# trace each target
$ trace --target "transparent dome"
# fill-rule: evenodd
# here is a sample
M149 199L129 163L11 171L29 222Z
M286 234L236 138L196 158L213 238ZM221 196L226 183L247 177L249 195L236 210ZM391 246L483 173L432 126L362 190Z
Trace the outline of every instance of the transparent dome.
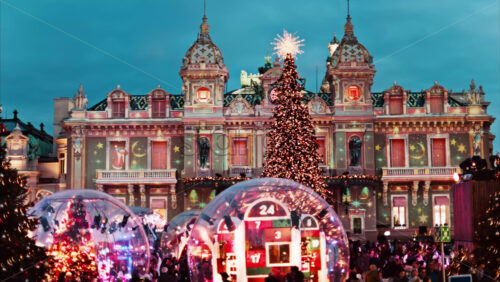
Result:
M51 250L56 244L60 243L57 238L61 238L61 234L76 227L79 233L90 237L87 242L91 245L96 258L100 279L106 281L114 281L119 278L126 280L130 279L135 271L140 275L148 271L150 255L148 241L142 226L141 220L136 217L126 205L106 193L88 189L76 189L62 191L46 197L39 202L29 211L30 215L39 219L40 223L33 234L37 240L37 244L42 245Z
M283 277L295 266L313 281L342 281L346 279L349 262L349 251L347 237L340 220L329 204L311 189L290 180L269 178L261 178L238 183L218 195L205 209L196 221L189 239L187 249L192 281L222 281L220 273L227 272L234 281L262 281L270 273Z
M197 210L190 210L180 214L175 217L170 221L166 230L162 233L161 242L161 251L164 257L170 256L175 257L179 259L185 249L185 247L191 232L193 226L201 212Z

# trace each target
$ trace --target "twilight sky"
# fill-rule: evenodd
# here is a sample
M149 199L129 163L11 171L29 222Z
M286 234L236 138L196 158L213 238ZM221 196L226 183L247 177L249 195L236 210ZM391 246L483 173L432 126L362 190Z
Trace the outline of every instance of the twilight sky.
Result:
M98 102L119 83L126 92L133 94L146 94L159 84L174 95L180 92L181 80L178 74L184 54L196 38L203 13L203 0L174 1L170 0L87 0L83 1L47 0L0 0L0 102L3 106L3 117L12 117L12 110L18 109L20 118L35 125L44 122L48 131L52 133L53 97L72 97L81 82L89 99L89 106ZM371 1L351 0L351 9L355 35L373 56L377 71L371 91L381 91L389 88L395 80L406 89L416 91L430 88L436 80L446 88L456 91L468 89L471 79L475 79L477 85L483 85L487 100L491 102L488 113L500 118L500 5L498 0L439 0L402 1L386 0ZM273 38L284 29L295 33L305 40L304 52L296 62L300 74L307 79L306 89L316 91L316 68L319 84L324 74L328 43L336 31L338 39L342 37L346 14L346 0L257 0L251 1L207 0L207 14L212 39L221 49L230 73L227 90L239 88L239 73L243 69L254 74L263 63L266 52L271 51ZM494 151L500 151L500 119L491 128L496 136Z

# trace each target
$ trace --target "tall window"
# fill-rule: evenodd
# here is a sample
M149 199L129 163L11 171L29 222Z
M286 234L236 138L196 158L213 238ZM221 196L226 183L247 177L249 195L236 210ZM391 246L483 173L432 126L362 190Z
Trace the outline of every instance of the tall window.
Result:
M446 143L444 138L433 138L432 140L431 138L432 144L432 165L436 167L439 167L446 166Z
M391 139L390 141L391 149L390 147L391 161L391 167L405 167L405 140L403 139Z
M320 137L316 139L316 141L318 145L318 153L320 157L321 161L322 164L326 164L326 152L325 143L325 139L324 137Z
M151 198L150 201L150 209L154 212L158 213L159 214L164 218L167 218L167 202L166 198Z
M406 197L394 197L393 200L392 215L392 219L393 227L398 228L406 228L407 223L406 222L406 218L407 202Z
M448 196L436 196L434 199L434 206L433 211L434 225L444 225L445 223L450 224L448 220L449 209L449 205L450 201Z
M65 157L65 153L59 153L59 174L62 175L66 173Z
M391 97L389 101L389 107L390 115L399 115L403 114L403 98L402 96L398 97L397 96L395 97Z
M125 147L126 143L123 141L113 141L111 142L110 142L109 165L112 170L123 170L125 169L126 161L126 151Z
M239 166L247 166L248 164L248 138L233 138L232 141L232 165Z
M439 97L431 97L430 100L430 105L431 113L442 113L443 111L443 97L441 96L437 96Z
M351 225L353 234L362 234L363 226L362 217L358 216L351 216Z
M113 101L112 110L112 117L115 118L121 118L125 117L125 101L123 100L116 100L118 101Z
M151 169L167 169L167 142L165 141L153 141L152 144L151 165Z
M163 99L153 99L152 102L152 117L155 118L162 118L166 117L166 101Z

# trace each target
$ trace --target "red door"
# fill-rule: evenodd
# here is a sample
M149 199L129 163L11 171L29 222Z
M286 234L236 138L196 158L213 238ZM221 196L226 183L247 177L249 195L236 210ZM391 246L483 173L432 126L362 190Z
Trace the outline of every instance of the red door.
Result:
M247 166L248 164L248 153L247 142L247 138L232 138L233 142L232 153L232 165L239 166Z

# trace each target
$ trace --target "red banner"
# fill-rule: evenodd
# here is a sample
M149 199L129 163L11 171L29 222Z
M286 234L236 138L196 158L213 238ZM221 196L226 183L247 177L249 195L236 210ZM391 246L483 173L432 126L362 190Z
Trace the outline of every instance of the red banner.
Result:
M247 268L258 267L265 267L266 265L266 255L265 250L248 250L246 253L246 266Z
M290 228L270 228L272 229L267 229L263 232L265 232L265 242L290 242L291 240L291 232Z

